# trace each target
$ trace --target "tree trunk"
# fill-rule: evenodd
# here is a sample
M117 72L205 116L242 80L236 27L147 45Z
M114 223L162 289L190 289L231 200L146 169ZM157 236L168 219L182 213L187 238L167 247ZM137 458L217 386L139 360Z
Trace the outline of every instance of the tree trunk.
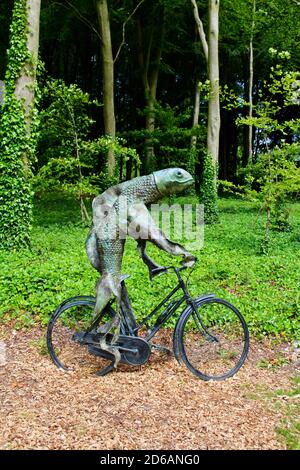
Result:
M193 7L193 12L198 32L203 51L206 61L208 61L208 45L202 22L199 16L198 6L197 5L196 0L191 0ZM196 127L199 123L200 107L200 90L197 82L196 85L194 103L193 121L192 128ZM193 135L191 139L191 150L195 149L197 142L197 136Z
M194 105L193 120L192 127L194 128L198 126L199 125L200 105L200 91L198 83L196 83L195 92ZM194 150L196 146L197 142L197 137L196 135L192 135L191 140L191 150Z
M209 27L208 42L206 38L202 22L199 16L198 7L195 0L191 0L194 16L197 26L200 39L208 66L208 76L210 83L210 91L208 107L207 143L207 150L211 157L214 165L217 170L219 150L219 141L221 120L220 115L219 81L219 61L218 46L219 24L219 12L220 0L209 0Z
M198 6L197 5L196 0L191 0L191 2L193 6L193 12L199 35L206 61L208 61L208 45L202 22L199 16Z
M238 138L236 122L237 116L236 112L233 110L227 110L223 108L221 110L221 120L222 124L220 132L219 166L219 178L222 180L226 180L236 182L237 157L238 143Z
M220 114L219 85L219 68L218 45L219 21L219 10L220 0L209 0L209 27L208 50L208 71L210 83L210 94L208 106L208 121L207 144L207 149L212 158L213 163L216 169L218 162L219 145L220 123L221 123Z
M249 69L249 118L251 119L253 115L253 88L254 70L254 66L253 41L255 25L256 1L257 0L253 0L252 22L251 29L250 46ZM251 162L253 158L253 126L250 122L249 128L248 143L248 157Z
M158 20L159 31L155 33L154 28L158 26L155 24L151 25L152 29L149 37L145 39L144 29L141 20L138 20L137 24L138 30L138 56L145 96L145 102L147 110L145 128L149 137L146 140L145 145L146 149L145 153L144 170L146 172L153 171L155 164L155 154L151 136L155 129L155 104L156 100L158 79L160 67L160 63L162 51L162 45L164 25L163 20L163 11L161 11ZM154 37L156 42L154 46Z
M30 138L35 95L36 73L38 57L39 39L39 30L40 12L41 0L27 0L26 3L27 16L28 20L27 47L30 54L30 59L23 66L19 76L16 80L14 94L17 100L22 102L25 110L25 121L28 138ZM28 156L25 152L23 155L23 160L25 171L27 172L29 168L29 163Z
M101 36L101 45L103 74L103 112L105 133L113 139L114 141L116 132L114 101L114 63L112 49L110 26L109 15L108 11L107 0L97 0L96 4ZM113 151L111 148L108 153L108 172L109 176L113 176L115 171L115 156Z
M159 65L156 65L150 78L148 88L146 91L146 106L148 110L147 112L146 119L145 127L147 132L150 137L146 141L146 157L145 166L148 172L154 169L155 156L154 147L152 141L151 135L155 130L155 104L156 98L158 77L159 71Z
M5 95L3 109L1 113L0 134L0 150L2 170L0 172L0 191L1 195L0 214L0 247L18 250L22 246L28 246L30 242L30 232L33 218L32 213L31 162L35 149L35 139L33 135L36 124L34 117L37 59L38 55L39 35L40 0L15 0L10 31L10 47L8 53L8 59L5 77Z
M199 182L200 180L198 172L199 170L199 157L197 154L197 135L193 134L192 133L190 146L191 148L190 155L188 165L188 169L191 173L195 175L195 183L194 188L196 193L200 192L199 191ZM200 107L200 90L199 85L200 84L196 83L195 90L194 105L193 118L192 129L194 129L199 125Z

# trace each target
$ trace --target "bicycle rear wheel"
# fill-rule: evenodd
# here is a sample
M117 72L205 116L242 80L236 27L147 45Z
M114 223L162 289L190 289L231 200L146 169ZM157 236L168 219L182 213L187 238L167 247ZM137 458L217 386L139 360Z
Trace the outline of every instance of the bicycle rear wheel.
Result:
M91 352L88 345L82 342L83 335L91 324L92 322L95 298L87 296L78 296L64 301L57 309L50 319L47 330L47 347L52 360L57 367L66 371L84 370L89 373L103 368L108 362L112 362L110 358L95 357ZM101 319L101 325L110 320L115 314L114 310L108 306Z
M177 323L174 334L174 348L177 358L182 360L191 372L198 377L204 380L223 380L232 376L239 370L245 361L249 350L249 334L246 322L241 314L235 307L225 300L217 298L209 298L204 300L199 299L195 301L196 311L190 306L182 314Z

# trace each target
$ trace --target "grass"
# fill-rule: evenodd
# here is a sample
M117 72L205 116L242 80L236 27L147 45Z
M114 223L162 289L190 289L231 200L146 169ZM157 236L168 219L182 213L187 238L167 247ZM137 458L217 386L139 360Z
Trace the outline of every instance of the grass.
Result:
M285 418L282 423L280 427L276 430L278 435L285 441L286 445L289 450L300 450L300 398L300 377L294 377L294 384L292 388L286 391L284 390L278 390L276 393L278 397L285 398L286 403L285 408Z
M274 390L270 390L266 384L258 385L255 391L247 392L247 398L257 401L260 400L264 400L271 404L272 409L280 412L283 417L281 421L280 426L275 429L279 440L285 444L288 450L300 450L300 399L299 401L300 393L300 377L298 376L293 378L290 388L286 390L280 389ZM248 387L248 385L244 383L244 388Z
M205 227L205 248L196 250L199 261L190 278L189 285L191 293L196 296L204 292L213 292L231 302L243 312L252 334L258 335L276 335L283 339L300 338L299 316L300 228L300 204L292 204L291 215L294 230L286 233L271 232L271 247L268 255L262 254L261 245L264 235L265 216L259 213L258 207L249 202L223 198L220 202L220 223ZM64 299L79 294L93 295L97 274L90 265L85 253L84 244L88 231L81 223L78 201L49 199L37 201L35 207L35 223L32 233L32 246L30 250L20 250L12 252L0 252L1 271L0 316L17 318L17 326L32 325L38 320L45 324L56 306ZM176 282L174 275L161 276L149 282L147 267L140 261L134 240L127 240L122 272L132 274L127 284L137 317L146 313ZM162 264L173 264L179 261L153 247L149 247L149 254ZM198 202L190 197L181 197L175 202L184 203Z

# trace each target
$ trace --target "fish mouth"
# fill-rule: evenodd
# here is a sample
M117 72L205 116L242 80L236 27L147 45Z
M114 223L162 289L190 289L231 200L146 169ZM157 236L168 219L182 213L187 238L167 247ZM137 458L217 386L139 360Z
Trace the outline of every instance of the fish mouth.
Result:
M194 179L192 178L189 179L184 181L177 181L178 184L182 184L193 183L194 181Z

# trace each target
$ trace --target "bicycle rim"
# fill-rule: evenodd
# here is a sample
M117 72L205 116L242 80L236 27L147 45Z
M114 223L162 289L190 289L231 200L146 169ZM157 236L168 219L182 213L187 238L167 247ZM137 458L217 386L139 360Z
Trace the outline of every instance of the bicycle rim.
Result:
M61 304L51 318L48 325L47 334L47 347L52 360L56 366L63 370L71 372L80 370L89 373L95 372L106 366L108 360L94 355L90 353L88 345L82 344L81 340L82 336L91 323L92 319L95 302L89 297L77 297L79 298L70 299ZM101 320L104 323L113 317L113 309L107 309Z
M222 299L215 298L206 300L199 305L197 309L197 314L190 308L183 314L179 321L176 336L176 346L180 357L192 373L204 380L223 380L232 376L238 371L245 361L249 348L249 335L247 326L243 317L237 309L228 302Z

